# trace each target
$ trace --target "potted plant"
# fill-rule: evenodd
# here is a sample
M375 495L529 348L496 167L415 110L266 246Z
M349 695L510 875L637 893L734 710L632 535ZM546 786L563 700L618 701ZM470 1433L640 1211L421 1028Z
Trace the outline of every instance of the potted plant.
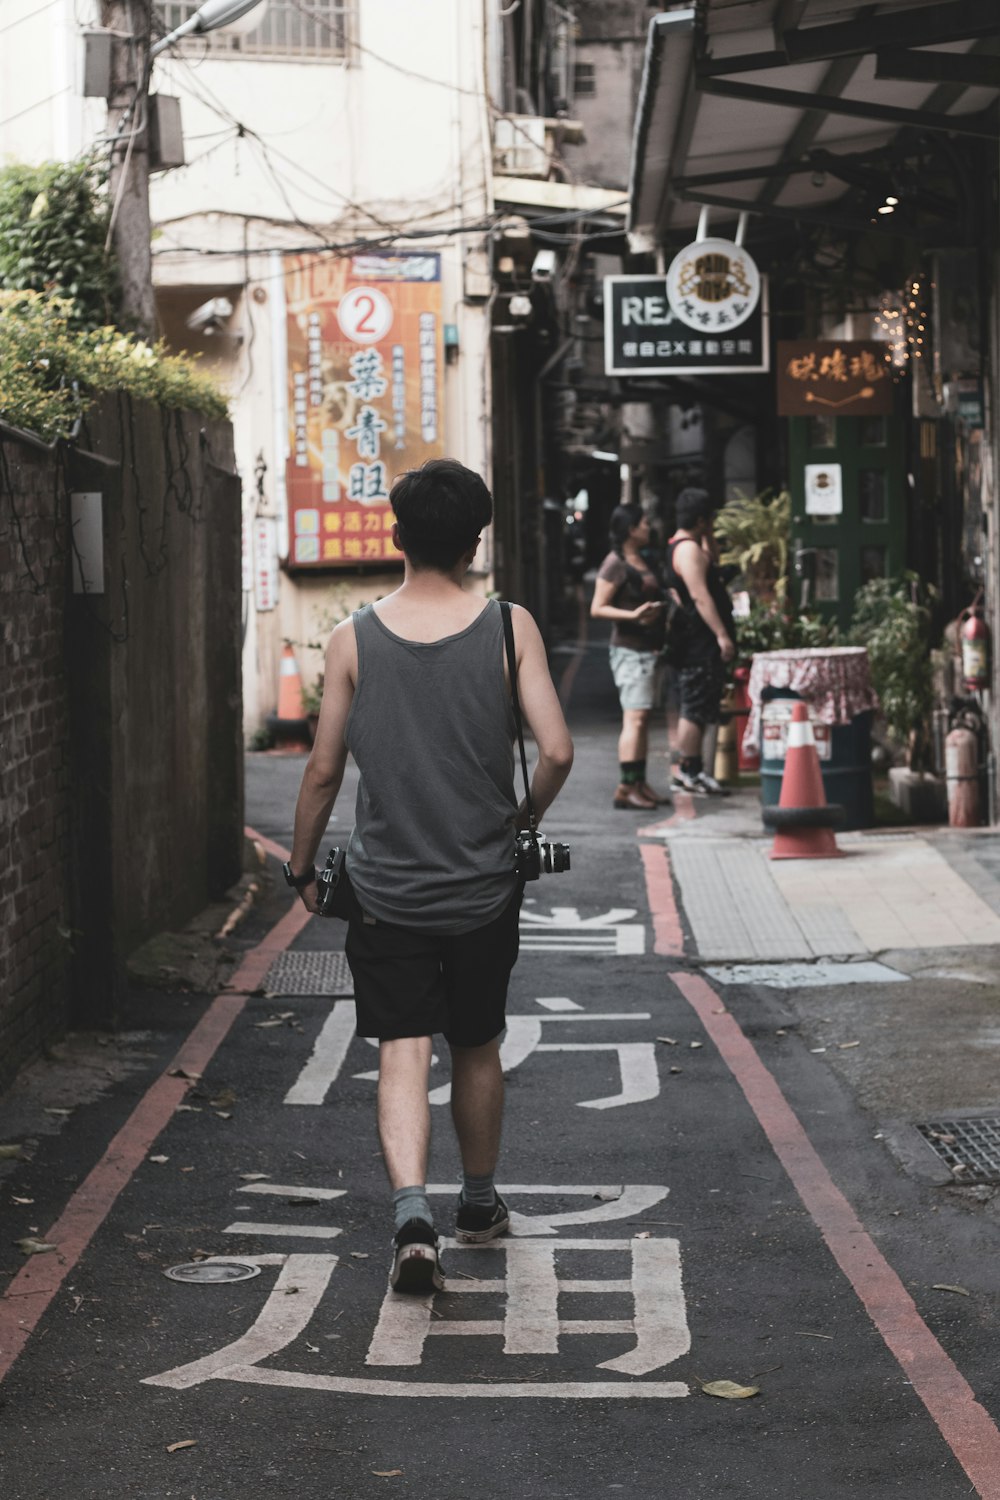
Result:
M911 572L895 580L874 579L858 591L850 633L851 642L867 648L873 686L880 699L883 718L892 740L905 752L907 765L890 769L890 791L894 801L916 821L936 821L946 815L945 784L931 773L932 749L930 726L934 699L931 648L932 603L936 592Z

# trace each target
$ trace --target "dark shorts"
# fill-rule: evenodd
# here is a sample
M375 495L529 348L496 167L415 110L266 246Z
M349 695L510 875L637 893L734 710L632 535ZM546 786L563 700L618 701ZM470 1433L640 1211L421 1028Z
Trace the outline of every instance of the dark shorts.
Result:
M682 667L677 671L680 696L680 716L700 726L718 723L720 718L720 706L725 686L725 672L721 657L715 660Z
M518 955L518 924L523 888L519 886L504 911L487 924L465 934L450 936L363 920L360 911L349 920L345 950L354 981L358 1035L385 1040L442 1033L450 1045L470 1047L484 1045L504 1031L508 980Z

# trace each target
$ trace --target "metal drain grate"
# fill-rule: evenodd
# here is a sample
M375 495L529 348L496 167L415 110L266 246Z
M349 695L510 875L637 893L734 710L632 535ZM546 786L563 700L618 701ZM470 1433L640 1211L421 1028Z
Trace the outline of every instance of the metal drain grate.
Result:
M273 997L312 996L353 996L353 981L344 951L297 951L281 953L268 970L263 987L266 994Z
M982 1116L919 1124L917 1128L940 1158L953 1173L956 1181L971 1184L1000 1184L1000 1116Z

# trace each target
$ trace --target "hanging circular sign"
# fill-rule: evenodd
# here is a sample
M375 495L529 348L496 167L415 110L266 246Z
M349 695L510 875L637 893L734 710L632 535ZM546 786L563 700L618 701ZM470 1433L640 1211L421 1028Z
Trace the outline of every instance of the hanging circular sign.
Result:
M667 272L667 294L675 316L692 329L713 332L736 328L748 319L757 305L760 294L760 277L755 263L745 249L725 240L707 239L690 244L675 256Z

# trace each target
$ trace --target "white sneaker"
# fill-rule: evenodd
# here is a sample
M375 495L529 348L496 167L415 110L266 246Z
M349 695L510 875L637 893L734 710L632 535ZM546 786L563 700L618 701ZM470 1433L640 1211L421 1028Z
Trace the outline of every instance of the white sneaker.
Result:
M731 791L722 785L712 776L703 770L694 779L706 795L728 797Z
M707 795L707 789L703 784L701 778L685 771L678 765L673 771L672 778L672 789L679 790L684 790L694 795Z

